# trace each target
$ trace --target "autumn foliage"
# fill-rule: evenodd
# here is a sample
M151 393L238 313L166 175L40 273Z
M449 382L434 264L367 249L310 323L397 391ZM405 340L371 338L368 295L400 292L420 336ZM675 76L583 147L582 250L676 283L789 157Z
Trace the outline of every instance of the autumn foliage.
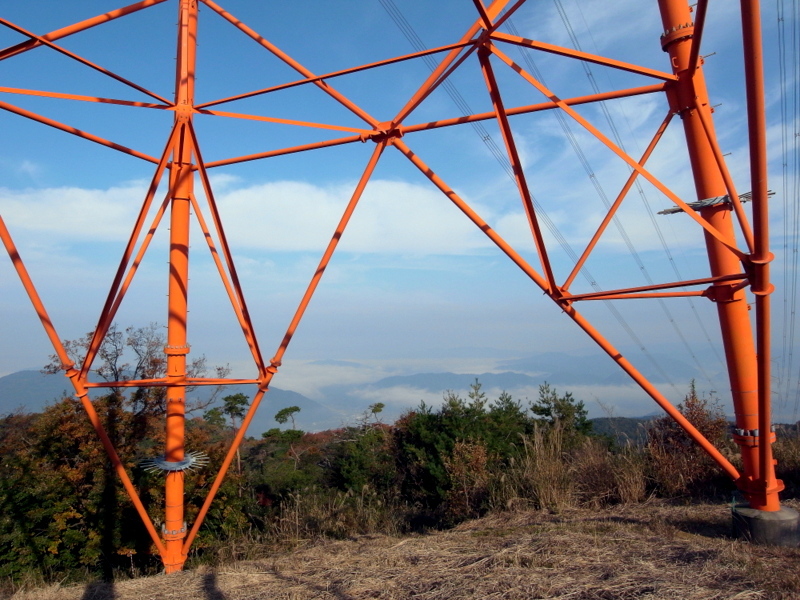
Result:
M610 439L594 436L582 402L543 383L538 398L525 404L504 393L490 401L476 380L466 398L448 392L438 409L422 403L391 425L381 421L382 403L373 404L354 425L326 432L306 433L296 429L293 419L300 408L290 406L277 412L279 426L256 438L247 438L196 540L188 563L256 557L263 550L319 537L341 538L378 531L391 533L447 527L488 512L530 508L558 512L569 506L640 502L652 494L675 497L731 493L732 485L718 478L713 466L670 420L658 419L649 429L647 446L617 447ZM0 578L53 580L124 577L160 571L161 565L150 539L125 494L78 401L65 397L38 414L12 414L0 419ZM116 389L92 401L157 528L163 518L163 474L144 471L142 461L163 452L163 406L159 389L124 394ZM239 424L248 399L233 394L202 407L187 420L187 449L200 449L210 457L209 466L186 474L186 520L194 519ZM693 386L680 408L711 440L724 440L728 423L713 403L696 395Z

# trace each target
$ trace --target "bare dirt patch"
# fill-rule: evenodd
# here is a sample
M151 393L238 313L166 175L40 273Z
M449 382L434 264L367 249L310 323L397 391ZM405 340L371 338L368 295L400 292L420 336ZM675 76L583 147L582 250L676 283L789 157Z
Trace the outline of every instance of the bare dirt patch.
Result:
M368 535L349 540L308 543L291 552L271 554L261 559L213 568L204 567L170 576L160 576L116 582L18 591L13 600L145 600L154 599L251 600L324 600L399 599L444 600L473 598L519 600L543 599L598 600L632 599L739 600L800 598L800 549L756 546L730 539L730 512L725 505L699 505L683 506L655 501L603 510L568 509L556 514L537 512L501 513L463 524L454 530L403 537Z

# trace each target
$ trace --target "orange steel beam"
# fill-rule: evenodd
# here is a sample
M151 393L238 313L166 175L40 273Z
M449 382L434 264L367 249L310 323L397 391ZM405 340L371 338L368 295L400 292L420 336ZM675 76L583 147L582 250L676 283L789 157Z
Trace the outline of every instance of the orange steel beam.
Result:
M607 228L639 174L640 172L633 170L614 202L608 210L606 215L588 244L586 248L562 286L562 291L566 291L582 268L589 256L596 246L600 238ZM666 129L671 121L673 115L670 111L665 118L654 135L638 163L644 168L647 161L657 145Z
M583 295L574 299L567 295L564 299L568 301L579 300L591 301L602 300L617 300L640 299L675 298L680 297L708 297L708 291L685 291L683 292L644 293L631 293L627 292L618 294L612 293L604 293L600 292L598 296Z
M572 49L533 40L500 32L494 32L490 35L493 40L506 42L512 44L584 61L658 79L666 81L673 81L677 79L675 75L629 63L608 58Z
M110 71L83 58L76 54L61 47L14 24L5 19L0 18L0 24L38 41L56 51L78 62L136 90L141 92L168 105L171 103L168 100Z
M764 411L769 414L768 401L763 401L765 387L769 389L769 371L768 322L768 307L761 312L766 322L758 322L759 351L765 351L768 355L757 358L745 292L716 284L717 307L728 368L737 429L751 432L757 429L761 436L734 436L741 449L745 477L737 482L753 508L776 512L780 507L778 494L783 484L776 480L771 459L770 423L765 422ZM682 117L698 199L704 199L725 195L726 186L711 144L710 108L701 66L691 71L691 61L693 26L689 7L686 0L658 0L665 32L662 36L662 47L669 55L678 80L669 92L670 104ZM768 278L768 264L770 257L765 229L757 230L758 255L753 257L729 251L735 241L731 210L725 204L701 208L701 214L721 236L705 236L711 274L726 275L739 271L741 260L746 270L760 271L752 284L757 303L765 305L771 288ZM764 162L765 150L759 141L753 141L763 133L754 122L759 119L752 114L760 109L763 120L763 105L754 109L754 103L763 102L763 80L749 79L747 89L752 159L754 163ZM750 73L761 63L760 38L745 39ZM759 189L759 207L766 206L766 171L754 166L754 190ZM743 25L746 32L752 33L752 22L758 17ZM766 220L756 217L759 227L766 227ZM708 119L704 126L700 113ZM753 259L762 261L757 267Z
M238 281L232 283L229 278L228 273L223 265L214 241L208 228L199 205L194 195L192 195L191 202L200 226L209 248L232 307L242 330L255 362L259 369L259 373L263 375L265 368L264 362L247 311ZM232 264L226 251L226 263Z
M742 203L724 159L723 154L715 135L713 125L711 121L711 111L697 110L697 116L699 117L711 149L728 193L728 197L738 220L739 225L749 251L754 252L754 237L745 213Z
M725 282L737 282L746 281L749 276L745 273L740 274L681 281L630 288L605 291L581 294L568 294L564 296L564 300L571 302L585 300L602 299L609 295L616 295L622 297L628 294L636 294L641 292L668 289L679 287L687 287L699 285L706 285ZM708 290L696 292L700 295L707 295Z
M398 113L392 121L396 124L402 122L441 82L440 76L458 59L461 49L457 48L450 51L442 61ZM510 0L495 0L487 9L486 14L490 20L496 18L507 5ZM473 38L481 29L482 20L478 19L458 42L465 42ZM523 3L519 1L513 8L505 13L509 15Z
M123 283L123 277L142 231L146 217L160 182L178 132L174 125L154 174L125 249L96 326L81 368L81 378L85 379L125 293L128 288L150 242L167 207L168 195L159 209L134 261L132 266Z
M135 3L122 8L111 11L46 34L35 39L31 39L0 51L0 60L2 60L40 46L45 42L52 42L57 40L112 20L129 15L143 9L167 1L165 0L144 0L141 2Z
M534 269L464 201L423 161L401 140L394 139L392 144L399 150L488 237L538 286L605 352L652 398L684 429L687 433L735 482L742 476L733 464L682 415L680 411L667 399L609 342L581 315L566 300L547 293L547 281Z
M83 407L127 493L144 524L154 544L163 556L164 547L143 504L105 430L88 396L85 383L80 377L62 343L21 258L6 226L3 220L0 216L0 238L8 254L24 288L62 365L66 375L70 380L77 396L80 400Z
M480 16L484 29L489 30L493 27L492 20L486 11L486 9L481 0L473 0L473 4L474 4Z
M261 376L265 376L266 368L249 313L236 268L223 226L211 185L202 158L193 126L190 130L195 147L195 151L200 167L200 174L202 183L226 264L228 276L225 276L219 257L194 196L192 197L199 223L206 237L215 262L218 267L222 280L232 304L248 345Z
M229 449L217 475L186 539L183 553L187 553L228 470L261 401L274 375L280 366L284 355L331 259L373 172L389 140L384 139L377 144L328 245L317 267L280 344L265 373L263 379L246 415Z
M22 95L26 95L62 99L109 104L124 106L163 109L170 109L171 105L140 102L72 94L17 88L0 86L0 92Z
M698 0L695 10L694 30L692 38L692 44L689 61L689 72L694 73L701 61L700 52L702 41L702 37L704 30L708 4L708 0Z
M159 387L184 386L183 382L179 383L175 383L165 377L158 379L133 380L115 381L91 382L84 383L85 388L106 388L129 387ZM227 385L242 384L258 384L263 380L259 379L240 379L218 378L192 378L188 377L184 379L186 387Z
M205 163L205 168L208 169L251 161L258 160L318 149L327 148L358 142L364 142L370 137L380 131L376 128L368 135L351 136L269 151L243 156L213 161ZM566 99L560 101L571 106L606 100L660 92L665 90L664 83L634 88ZM494 112L487 112L478 114L402 127L403 133L409 133L492 119L497 117ZM556 102L546 102L537 104L507 109L505 114L516 115L561 108Z
M190 350L187 338L189 263L189 232L191 199L193 192L193 144L189 130L193 115L192 107L194 94L198 8L195 0L180 0L179 7L175 96L175 122L180 134L172 149L172 167L170 171L170 233L168 295L167 340L164 350L166 357L166 376L172 385L166 388L166 435L164 461L176 463L185 459L185 415L186 357ZM187 557L182 548L186 533L186 523L184 519L184 472L178 470L167 472L165 487L165 519L163 531L166 551L163 562L167 573L180 571Z
M105 305L93 334L81 367L80 374L82 379L88 378L88 373L117 312L126 293L130 286L137 271L162 219L168 208L170 199L167 195L155 214L152 224L145 236L135 258L128 269L124 280L120 281L116 276ZM121 263L120 268L124 267Z
M359 135L313 143L292 147L269 151L243 156L209 162L204 165L206 169L268 158L318 149L338 146L356 142L366 142L367 136Z
M312 83L328 94L349 110L366 122L373 126L377 125L378 121L324 81L317 80L312 72L283 52L270 42L211 0L200 0L221 16L288 65L306 77L312 79Z
M489 51L482 47L478 52L478 57L484 77L492 102L514 175L515 180L529 224L545 277L548 283L548 292L555 295L558 288L549 258L546 246L534 207L532 198L516 146L508 118L489 59Z
M4 110L74 135L127 154L157 164L159 161L155 158L148 155L104 139L89 133L37 114L4 102L0 102L0 109Z
M543 94L559 105L559 107L631 167L638 172L661 192L674 202L701 226L704 230L718 241L728 250L739 258L744 258L745 254L735 245L735 241L715 227L713 223L689 206L647 170L642 167L631 157L606 136L573 109L562 101L550 90L523 69L494 45L489 46L493 53Z
M463 47L472 44L473 40L446 45L372 63L306 78L253 91L195 105L198 110L212 106L274 92L324 80L393 64L442 52Z
M751 157L750 172L753 195L753 218L756 243L751 262L754 275L754 281L751 289L756 299L757 349L757 368L758 390L757 400L759 429L762 434L759 450L759 478L758 485L766 498L765 510L774 509L778 502L777 495L783 485L775 476L771 431L772 427L771 410L771 350L769 333L771 329L770 296L774 288L770 282L769 264L774 257L769 248L769 221L766 137L766 117L760 10L758 0L743 1L741 6L750 153ZM759 488L759 499L762 492Z
M179 0L178 49L174 104L53 44L53 40L164 1L149 0L38 37L0 18L1 23L32 38L0 52L0 60L44 44L165 103L161 105L1 87L4 92L174 110L174 126L159 160L2 102L0 108L158 164L80 371L75 369L59 340L1 218L0 236L42 323L94 427L162 557L167 573L179 570L255 414L300 323L356 207L387 145L395 146L691 436L747 494L753 507L777 511L780 482L775 480L770 443L743 449L744 476L572 306L581 300L709 296L717 303L737 411L737 426L752 431L755 423L769 440L769 261L764 108L757 1L742 0L743 23L753 184L754 228L752 235L715 138L699 59L700 33L708 1L699 0L697 28L693 30L685 0L659 0L666 31L662 45L672 58L673 75L495 31L526 0L518 0L501 15L510 0L497 0L485 8L481 0L473 0L480 17L457 43L319 76L314 74L210 0L202 1L252 39L303 75L305 79L199 105L193 105L198 13L197 0ZM269 366L263 361L208 176L208 168L369 140L377 145ZM166 387L167 403L165 461L176 463L184 458L185 388L192 385L258 383L258 390L188 535L184 519L182 470L166 475L164 542L160 540L87 395L86 389L97 387ZM634 169L562 289L556 285L508 117L550 109L563 110ZM577 295L565 293L635 181L641 174L704 228L712 275L708 278ZM494 118L498 121L545 275L534 269L399 138L405 134ZM170 207L170 258L165 378L89 384L85 377L162 218ZM192 207L260 374L258 379L199 378L187 376L189 228ZM359 133L352 136L205 163L192 123L195 113ZM496 47L492 39L661 79L666 83L561 100ZM329 85L326 79L444 51L448 53L391 122L380 123ZM665 119L637 163L570 107L581 104L666 90L672 112ZM315 85L366 122L371 130L202 109L212 105L309 83ZM751 254L738 250L728 207L711 207L695 211L643 167L667 126L673 111L682 117L700 199L729 194ZM402 121L476 50L494 111L406 127ZM550 100L544 103L506 109L490 62L492 53ZM169 192L139 245L145 219L164 171L169 168ZM756 296L758 359L755 355L743 297L748 282ZM201 177L217 240L212 235L194 193L194 173ZM705 291L666 291L674 288L711 284Z
M654 93L664 92L666 88L665 83L632 88L615 91L563 99L563 103L571 106ZM408 133L446 127L492 119L496 117L495 112L487 112L413 125L403 125L403 132ZM545 102L506 109L506 114L512 116L561 108L554 102Z
M371 133L369 129L303 121L264 116L213 110L196 110L197 114L209 115L248 120L252 120L272 123L330 130L337 131L353 132L362 134Z

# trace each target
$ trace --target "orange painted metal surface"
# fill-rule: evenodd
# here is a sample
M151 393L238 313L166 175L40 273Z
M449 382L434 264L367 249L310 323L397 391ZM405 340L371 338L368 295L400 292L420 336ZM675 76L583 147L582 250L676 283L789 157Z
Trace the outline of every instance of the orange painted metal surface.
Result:
M738 484L753 508L775 512L780 508L778 494L783 485L775 479L771 450L769 411L759 396L769 392L769 378L759 377L759 363L769 362L769 344L759 344L766 354L757 359L755 341L750 322L749 309L744 291L718 282L714 290L731 386L737 432L734 438L740 446L745 474ZM662 38L662 47L669 55L678 81L668 92L671 107L682 118L698 200L725 196L729 191L734 202L739 201L726 170L720 169L721 156L716 144L710 116L711 110L701 66L690 10L685 0L658 0L665 32ZM722 276L738 273L741 268L755 276L749 283L762 307L759 314L768 314L768 290L759 293L757 269L761 269L761 278L768 267L768 237L763 230L758 237L761 253L742 255L729 251L736 244L731 209L728 204L717 204L700 209L700 214L722 237L705 234L711 275ZM755 142L751 115L751 151L753 164L765 166L753 179L754 191L764 185L758 206L766 206L766 147ZM760 40L744 37L744 45L750 64L761 63ZM756 97L763 98L763 78L748 86L748 105ZM766 215L755 210L754 220L758 227L766 228ZM758 326L760 338L769 339L768 320ZM752 19L744 18L746 30L752 31ZM752 248L752 236L747 228L744 234ZM760 119L764 116L763 103L755 111L760 111ZM742 6L751 6L757 3L743 1ZM768 420L761 418L766 410Z
M748 223L716 139L699 55L707 1L698 2L696 24L686 0L658 0L665 32L661 41L673 67L670 73L504 33L497 30L525 1L496 0L487 6L475 0L475 22L456 43L318 76L212 0L201 2L299 74L303 79L194 105L199 0L178 0L177 63L173 102L57 46L54 41L167 0L146 0L40 36L2 19L1 23L30 38L25 42L0 51L0 61L45 45L161 102L149 103L3 87L1 92L174 111L174 122L161 155L157 158L2 101L0 108L157 165L84 359L77 369L61 343L1 217L0 238L73 386L169 573L180 570L251 422L279 367L372 175L386 151L396 151L432 183L710 455L747 496L752 507L768 511L778 510L781 484L775 477L771 446L769 346L770 298L765 129L758 2L741 1L753 189L753 230ZM208 174L210 168L368 141L376 145L271 361L264 362ZM729 372L744 472L737 470L575 307L580 301L703 296L716 303ZM557 278L508 117L547 110L558 110L577 123L628 165L632 171L582 254L562 284ZM702 228L709 255L710 277L574 295L569 290L582 266L594 250L637 178L645 178ZM414 151L410 134L490 119L497 120L540 264L534 268ZM166 373L163 378L121 382L89 383L88 372L156 231L169 214L169 250ZM89 400L87 389L160 385L167 389L165 472L165 523L159 536ZM257 378L189 378L189 235L194 212L257 370ZM255 383L258 389L191 528L185 523L183 471L178 467L185 459L185 386ZM290 124L312 130L352 131L353 135L205 162L193 124L194 114ZM611 67L657 80L651 85L562 99L504 53L502 47L509 44ZM444 54L436 67L390 121L380 121L331 85L329 79L435 54ZM666 92L670 109L639 160L628 155L572 107L616 98ZM208 109L225 103L302 85L315 86L365 123L361 128ZM476 55L493 111L425 123L405 123L411 113L460 65ZM699 200L729 196L730 202L695 209L647 170L646 163L675 115L682 120ZM508 67L548 101L525 106L506 107L496 68ZM756 297L756 329L752 330L745 293L747 286ZM168 191L162 200L155 196L166 174ZM200 181L206 206L195 195L195 181ZM737 247L736 225L745 241L746 249ZM157 209L148 229L145 222L153 204Z

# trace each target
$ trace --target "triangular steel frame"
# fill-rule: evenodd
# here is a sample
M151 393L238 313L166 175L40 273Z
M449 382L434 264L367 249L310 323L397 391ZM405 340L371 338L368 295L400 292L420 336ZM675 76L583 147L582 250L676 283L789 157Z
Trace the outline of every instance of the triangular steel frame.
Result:
M501 32L500 27L526 0L473 1L477 19L459 40L444 46L321 75L313 73L212 0L198 0L300 75L298 80L208 102L193 102L198 4L196 0L145 0L43 35L36 35L0 17L0 24L29 38L24 42L0 51L2 61L44 45L151 98L147 102L1 87L0 92L168 111L176 116L162 153L157 158L3 101L1 109L154 164L156 168L82 364L75 366L60 340L1 216L0 236L65 371L169 572L179 570L253 417L276 372L359 201L384 152L391 147L408 160L617 363L649 395L690 434L747 495L754 509L777 511L780 482L775 479L770 437L769 270L765 133L758 2L742 0L742 21L749 110L753 213L752 230L715 137L702 76L700 46L708 1L698 0L693 23L686 0L658 0L665 27L662 44L672 58L672 72L661 71ZM208 174L214 167L363 142L376 144L367 164L272 360L263 360ZM185 386L241 384L258 385L255 396L198 515L188 533L182 528L183 506L168 515L163 538L158 535L102 425L87 394L95 387L162 386L168 388L167 449L165 460L176 462L184 458L180 407ZM737 419L736 440L742 448L745 473L741 473L575 308L580 301L703 296L718 303L724 336L740 338L724 345L729 364L745 361L749 373L731 373ZM577 263L561 284L556 278L508 117L548 110L562 111L625 162L632 171ZM716 253L726 257L706 278L584 294L571 294L570 287L638 177L647 180L699 225ZM487 120L497 120L538 256L538 265L533 267L412 150L414 133ZM92 383L87 379L92 364L158 227L167 214L172 219L170 250L170 321L168 325L167 374L161 379ZM253 379L193 378L186 374L186 291L188 260L188 229L191 210L203 234L254 361L256 375ZM172 101L62 48L58 40L168 1L178 4L178 71ZM198 114L271 122L342 133L341 137L205 163L192 118ZM518 46L634 73L655 80L649 85L580 97L560 98L503 52L506 46ZM715 195L729 202L696 209L649 172L645 164L676 114L699 131L701 150L689 148L693 167L713 170L723 189ZM444 54L438 65L392 119L381 121L334 88L335 78L403 61ZM575 106L612 99L665 92L670 108L638 161L626 153L575 110ZM236 100L303 85L315 86L364 122L361 127L280 119L264 115L225 112L214 107ZM476 54L493 111L426 123L409 122L414 109ZM506 107L496 69L510 69L543 98L537 105ZM723 307L741 304L747 287L756 295L757 328L751 333L749 321ZM167 475L167 497L183 497L183 474L177 470ZM147 229L146 221L166 172L169 176L168 189ZM728 215L733 214L746 248L738 247ZM198 178L207 201L202 207L192 189ZM743 385L752 400L736 398ZM697 183L699 196L709 183Z

